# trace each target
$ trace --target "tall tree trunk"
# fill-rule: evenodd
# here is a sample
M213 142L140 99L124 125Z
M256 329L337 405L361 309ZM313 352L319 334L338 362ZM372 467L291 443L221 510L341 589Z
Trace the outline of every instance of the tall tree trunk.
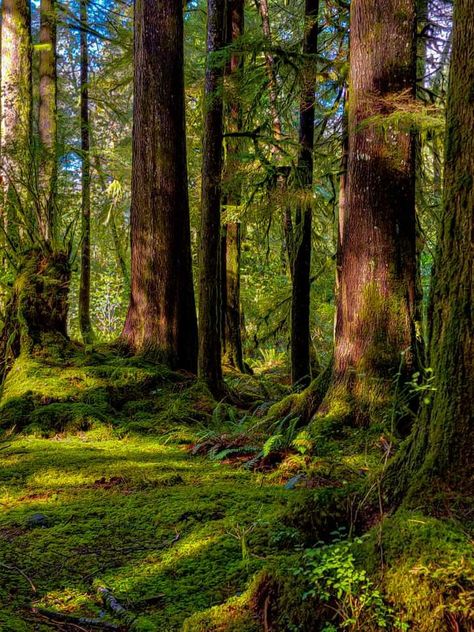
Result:
M80 40L80 114L82 171L81 182L82 187L81 208L81 263L79 297L79 320L82 339L85 344L91 344L94 339L90 313L91 265L91 249L90 245L91 229L91 189L90 156L89 105L89 61L87 35L88 16L87 11L87 0L80 0L80 19L81 23Z
M221 348L219 320L221 305L221 289L219 281L221 190L223 125L223 101L222 97L224 69L222 61L215 57L225 46L225 0L208 0L207 49L207 59L205 81L202 179L201 198L201 225L199 263L199 349L198 370L199 376L205 380L214 393L218 393L222 388Z
M136 0L135 9L133 144L132 168L131 227L131 298L122 338L135 353L152 353L172 366L195 372L197 361L197 333L195 304L193 291L186 154L183 53L183 9L181 0Z
M224 260L222 264L223 292L222 296L223 314L223 353L224 361L244 373L241 328L240 281L241 241L241 224L237 221L227 222L223 232ZM230 103L228 108L227 127L228 132L233 133L241 131L242 125L242 114L238 96L239 80L239 73L242 68L242 56L234 53L231 57L225 71L228 77L230 93ZM244 0L228 0L227 27L228 42L232 43L242 36L244 29ZM239 166L238 154L239 150L239 143L237 138L228 138L226 144L226 154L225 179L232 180L238 172ZM224 201L228 207L238 207L241 203L241 186L238 179L227 190Z
M473 98L474 76L474 0L457 0L454 5L452 53L448 94L444 178L444 199L438 250L433 271L430 304L431 327L429 350L429 358L434 377L431 409L425 405L413 433L387 474L394 482L399 494L409 488L409 498L418 498L437 479L443 487L447 485L472 492L474 484L474 457L472 403L474 399L474 385L473 378L474 336L472 314L474 257L472 248L474 196L474 115Z
M40 9L40 32L39 87L39 134L41 146L40 185L40 207L41 211L39 225L41 235L45 241L54 241L56 224L55 212L56 204L57 169L57 86L56 63L56 12L55 0L41 0Z
M24 229L29 222L31 211L27 204L31 174L32 93L32 78L30 9L29 0L3 0L2 5L1 50L1 118L0 131L1 153L1 169L0 173L2 188L3 200L1 212L2 232L9 247L19 247L20 223ZM28 228L32 229L31 223Z
M388 121L383 128L380 122L394 111L394 100L413 100L415 93L415 0L353 0L351 7L350 68L348 98L348 161L345 194L340 210L340 248L333 379L322 410L366 422L373 411L389 402L394 379L398 372L403 358L405 368L412 363L415 342L414 321L416 273L414 165L414 138L409 130L400 129L395 122ZM376 115L380 118L377 124L370 118Z
M319 0L305 0L305 28L303 50L305 57L304 63L302 92L300 104L300 148L298 162L297 179L302 199L298 201L295 218L293 245L293 258L291 318L291 374L293 384L307 385L311 379L310 360L310 286L312 210L311 203L313 176L313 161L315 102L316 64L313 56L317 53Z

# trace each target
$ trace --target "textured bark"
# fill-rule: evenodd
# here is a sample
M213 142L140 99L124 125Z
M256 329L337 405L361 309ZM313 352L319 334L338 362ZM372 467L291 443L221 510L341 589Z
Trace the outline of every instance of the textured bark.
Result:
M57 84L56 61L56 13L55 0L41 0L40 9L40 38L39 71L39 120L38 124L41 147L40 180L40 211L39 226L41 235L45 241L54 240L55 236L56 220L55 216L57 176Z
M310 57L317 52L319 0L305 0L305 30L303 52L306 57L303 72L303 82L300 106L300 121L298 169L297 177L303 200L298 203L295 217L293 246L291 324L291 375L293 384L307 385L311 379L310 360L310 278L311 256L311 232L312 216L311 201L313 177L313 162L316 70L315 60Z
M363 417L372 404L382 403L400 367L403 351L406 366L411 365L415 342L414 319L416 266L415 235L414 142L411 132L400 128L393 122L382 128L384 118L395 110L393 100L414 99L416 58L415 35L415 0L354 0L351 7L350 72L348 94L348 148L347 180L339 214L339 248L335 354L333 383L340 395L343 382L353 415Z
M222 389L221 344L220 333L221 287L219 281L221 193L223 125L223 101L222 97L224 69L221 61L215 56L225 46L225 0L208 0L207 55L205 82L204 126L201 201L201 225L199 263L200 272L199 287L199 346L198 369L199 376L207 382L212 391L216 393Z
M449 485L472 494L474 490L474 457L472 404L474 400L474 385L473 378L474 336L472 315L474 259L473 255L474 161L474 0L458 0L454 5L452 54L448 95L444 179L444 200L438 250L433 271L430 305L431 328L429 350L429 358L433 373L435 390L432 394L432 407L424 406L414 432L389 470L388 479L394 481L399 495L409 488L408 498L417 500L436 479L441 486Z
M1 153L1 169L0 174L2 186L3 202L1 211L2 233L6 235L10 246L18 246L20 237L20 218L30 209L26 209L29 191L31 152L32 82L30 8L28 0L3 0L2 5L1 50L1 120L0 131Z
M224 361L244 373L243 353L242 349L240 287L241 276L240 272L241 250L241 227L240 222L234 221L226 224L223 231L224 251L221 274L223 279L222 290L223 321L222 332L222 348ZM227 131L233 133L241 131L242 125L242 113L238 97L239 85L239 74L242 68L242 57L234 53L231 57L226 69L230 98L227 115ZM227 14L227 39L230 44L242 36L244 29L244 0L229 0ZM224 180L232 180L238 172L239 166L239 142L237 138L229 137L226 142L226 159ZM241 189L238 178L227 189L223 202L230 207L238 207L241 203Z
M185 132L182 1L178 0L137 0L135 5L134 88L131 225L131 298L122 338L134 352L154 354L172 366L195 372L197 356L197 330L192 275Z
M94 337L90 315L91 263L91 249L90 245L91 227L91 190L90 157L89 103L89 92L88 88L89 64L87 41L87 25L88 21L87 8L87 0L80 0L80 17L82 28L80 34L80 117L82 170L81 175L81 262L79 296L79 320L81 335L85 345L93 342Z

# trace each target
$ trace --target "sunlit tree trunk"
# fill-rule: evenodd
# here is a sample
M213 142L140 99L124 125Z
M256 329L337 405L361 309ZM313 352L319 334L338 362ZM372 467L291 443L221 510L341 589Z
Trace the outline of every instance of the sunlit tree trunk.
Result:
M183 51L183 8L181 0L137 0L135 5L134 88L131 220L131 298L122 338L133 351L139 353L151 353L171 365L194 372L197 364L197 329L192 277L185 128Z
M94 338L90 314L91 268L91 189L90 156L89 105L89 61L87 35L88 18L87 11L87 0L81 0L80 9L81 28L80 35L80 116L82 173L81 178L81 265L79 295L79 320L82 339L86 345L92 343Z
M222 326L223 336L223 355L224 361L240 371L244 371L243 353L242 349L240 288L241 276L240 272L241 250L241 224L237 221L230 221L224 226L223 235L223 250L222 273L223 283L222 288L223 322ZM235 133L241 131L242 123L242 115L238 92L239 84L238 76L242 66L242 57L234 53L231 57L226 69L226 74L228 78L230 96L227 117L227 133ZM232 186L228 187L223 201L231 209L241 205L241 185L237 175L239 166L239 143L237 138L229 137L226 143L226 154L225 177L228 181L234 179ZM227 14L227 38L230 43L237 40L243 34L244 26L244 0L229 0Z
M20 224L24 225L31 210L27 206L31 176L32 67L31 58L30 6L28 0L2 0L1 56L1 123L0 128L1 150L1 168L2 198L1 219L3 226L2 234L6 236L8 247L19 246Z
M221 289L219 281L221 192L223 125L223 101L222 97L224 69L222 61L216 60L216 53L222 50L225 44L225 0L208 0L207 57L205 80L201 204L201 223L199 265L199 351L198 370L199 376L205 380L215 394L222 389L221 345L220 334Z
M305 57L303 71L303 80L300 107L300 145L297 174L300 197L296 211L292 249L292 279L291 330L291 374L293 384L308 384L311 376L310 365L310 278L311 256L311 234L312 212L311 206L313 175L313 162L315 99L316 65L315 59L311 57L317 53L319 0L305 0L305 29L303 51Z
M56 13L55 0L41 0L40 9L40 42L39 65L39 120L38 124L41 147L40 181L40 198L39 203L41 211L39 225L42 236L46 241L54 241L56 224L55 218L57 175L57 87L56 64Z
M395 117L387 118L399 107L404 107L414 98L416 53L415 38L415 0L354 0L351 5L350 67L347 111L348 115L348 135L347 178L344 197L339 213L339 259L334 368L332 384L322 410L366 422L372 412L387 404L398 369L407 370L413 362L415 340L414 321L416 266L415 235L414 140L411 130L400 128Z

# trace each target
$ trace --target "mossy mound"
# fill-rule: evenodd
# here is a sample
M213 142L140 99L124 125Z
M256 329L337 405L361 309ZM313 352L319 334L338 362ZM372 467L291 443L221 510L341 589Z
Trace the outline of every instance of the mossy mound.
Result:
M471 539L466 529L470 525L462 525L451 519L439 519L414 511L401 510L371 531L361 550L359 561L380 584L387 599L397 610L410 629L419 632L450 632L454 630L471 630L474 624L474 550Z
M78 345L70 348L67 356L58 357L53 353L22 354L15 361L3 385L0 403L0 428L6 431L26 432L49 436L56 433L82 431L101 426L120 429L121 431L160 432L174 424L190 422L210 414L215 403L203 385L192 381L186 376L142 359L123 357L111 350L89 351Z

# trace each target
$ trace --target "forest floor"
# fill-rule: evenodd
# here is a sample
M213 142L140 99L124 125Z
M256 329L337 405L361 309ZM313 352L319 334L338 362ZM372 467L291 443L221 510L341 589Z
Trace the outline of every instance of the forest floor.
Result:
M474 570L467 526L441 509L440 516L426 516L418 509L386 515L381 494L370 511L360 511L360 499L367 489L376 489L390 444L382 426L369 429L352 428L308 433L290 420L264 421L268 406L288 392L278 376L228 377L228 384L248 403L218 404L198 382L155 365L120 357L106 350L85 353L78 347L68 356L19 358L5 382L0 405L0 606L0 631L11 632L61 630L71 632L107 629L167 632L235 632L357 629L370 631L382 629L445 630L463 629L473 605ZM316 583L328 596L325 604L311 594ZM313 627L317 612L328 626ZM111 609L111 594L125 610ZM349 532L366 536L347 539Z

